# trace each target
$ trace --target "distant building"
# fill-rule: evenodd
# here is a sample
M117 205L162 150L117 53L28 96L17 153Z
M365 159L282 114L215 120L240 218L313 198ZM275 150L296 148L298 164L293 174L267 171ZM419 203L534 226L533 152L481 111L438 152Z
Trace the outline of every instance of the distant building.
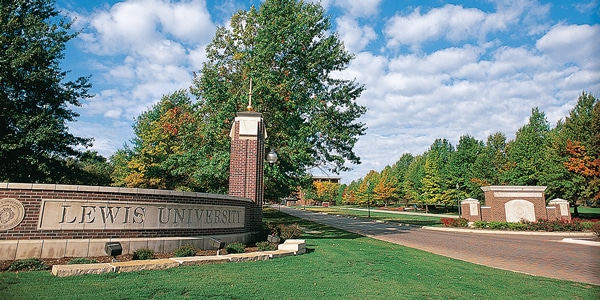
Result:
M286 201L286 205L290 206L294 206L301 205L301 206L308 205L308 206L317 204L317 202L311 199L307 199L303 190L299 188L297 196L293 202L291 199ZM340 176L317 175L312 175L313 182L330 182L340 184L341 178Z

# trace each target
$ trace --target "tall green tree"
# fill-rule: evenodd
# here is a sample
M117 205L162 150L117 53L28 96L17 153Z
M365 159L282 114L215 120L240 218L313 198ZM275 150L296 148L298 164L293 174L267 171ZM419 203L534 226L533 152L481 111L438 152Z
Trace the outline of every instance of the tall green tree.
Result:
M476 177L476 172L475 167L477 159L484 151L484 143L467 134L460 137L460 138L455 150L451 155L449 161L449 168L451 184L454 183L456 188L455 194L455 199L471 197L474 198L480 198L484 195L476 180L472 179Z
M374 196L374 190L379 182L380 178L380 174L372 169L364 178L359 184L358 188L356 192L356 204L363 206L374 206L377 200Z
M206 143L194 150L206 162L195 167L197 173L208 175L221 186L226 186L227 177L220 174L227 174L229 159L229 143L228 134L236 112L246 110L249 102L250 79L252 82L252 108L262 113L266 121L268 134L267 147L275 149L279 157L277 165L265 169L267 198L289 195L298 185L308 184L307 170L316 167L326 168L335 173L349 169L346 163L359 164L360 160L353 149L358 138L365 133L365 125L357 120L366 110L355 102L365 88L352 80L339 79L334 73L345 69L353 57L344 47L337 35L331 31L330 21L319 4L293 0L267 0L260 7L235 13L228 27L218 27L214 39L207 47L207 61L194 79L192 91L198 98L198 119L204 123L201 134ZM280 195L270 195L274 191Z
M396 163L392 167L391 174L395 179L397 183L396 190L399 200L403 201L407 205L411 197L408 196L408 192L405 188L405 184L404 183L406 179L406 174L410 165L415 159L413 155L409 153L404 153Z
M479 186L496 185L501 185L506 183L503 179L505 173L510 169L510 165L508 161L507 146L507 137L502 133L499 132L488 136L483 152L479 154L473 167L474 175L471 180Z
M80 100L91 97L88 93L90 86L87 77L81 77L73 81L65 81L68 72L60 69L60 61L64 58L65 44L77 34L69 32L72 24L59 14L51 0L11 0L3 1L0 7L0 162L0 181L33 182L45 182L52 183L63 182L65 178L69 178L71 171L67 158L76 156L81 153L77 146L91 146L91 139L78 137L68 132L67 122L74 121L78 115L71 107L81 105Z
M424 154L415 156L413 161L409 165L405 174L403 185L403 189L405 193L405 198L407 202L414 202L421 203L425 202L423 190L423 185L422 181L425 176L426 153Z
M397 189L398 185L398 179L392 175L392 167L386 166L382 171L378 182L373 191L375 195L375 199L382 202L387 207L389 203L393 201L397 201L398 197Z
M517 132L514 140L509 142L507 146L507 153L511 168L504 173L507 182L514 185L528 185L533 186L545 184L541 180L544 176L544 161L547 149L548 135L550 130L550 126L544 114L538 108L534 108L529 119L529 123L520 128Z
M424 169L425 175L422 180L422 189L425 203L430 204L440 203L449 204L455 201L456 197L452 197L452 192L448 190L456 185L452 181L449 165L450 159L454 151L454 147L445 139L436 139L428 151L425 160Z

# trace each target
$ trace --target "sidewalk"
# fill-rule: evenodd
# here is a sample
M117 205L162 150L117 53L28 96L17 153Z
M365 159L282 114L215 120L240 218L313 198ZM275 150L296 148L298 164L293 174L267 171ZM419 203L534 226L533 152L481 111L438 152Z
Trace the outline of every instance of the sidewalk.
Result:
M371 212L383 213L398 214L412 215L425 216L433 217L448 218L458 218L460 217L456 215L442 214L436 214L420 212L404 211L387 210L375 209L371 209ZM364 211L368 211L368 209L358 208L345 208L343 209L351 210Z

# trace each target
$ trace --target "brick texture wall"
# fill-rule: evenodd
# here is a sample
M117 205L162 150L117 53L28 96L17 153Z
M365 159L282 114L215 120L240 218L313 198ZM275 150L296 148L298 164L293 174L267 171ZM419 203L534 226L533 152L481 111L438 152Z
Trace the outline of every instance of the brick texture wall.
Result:
M264 170L263 166L265 150L265 142L266 134L264 125L264 121L260 113L252 112L239 112L234 122L231 133L230 170L229 195L239 197L248 198L253 201L252 211L245 216L251 224L260 224L262 221L262 208L264 193L264 187L263 182ZM248 126L256 126L256 128L245 128ZM260 228L252 228L257 230Z
M246 233L254 231L261 226L256 217L249 217L257 214L256 207L250 200L237 197L199 193L144 189L136 189L108 187L39 184L0 183L0 199L9 198L18 200L25 207L25 216L21 223L12 229L0 231L0 240L71 239L127 238L176 237L189 237L234 234ZM218 205L240 207L244 209L246 217L244 227L240 228L169 229L138 229L116 230L105 229L79 230L38 230L38 224L42 199L104 201L126 202L130 203L143 202L207 205Z

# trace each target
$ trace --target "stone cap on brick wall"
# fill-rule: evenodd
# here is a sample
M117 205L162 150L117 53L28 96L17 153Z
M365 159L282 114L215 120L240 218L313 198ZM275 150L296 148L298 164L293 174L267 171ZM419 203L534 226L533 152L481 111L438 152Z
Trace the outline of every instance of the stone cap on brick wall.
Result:
M97 186L75 185L49 184L17 183L12 183L2 182L0 185L0 189L40 190L61 191L76 191L87 192L110 193L154 195L161 195L176 196L200 198L220 199L235 200L239 201L252 202L251 199L226 195L181 191L167 190L130 188L117 187Z
M533 192L541 192L545 191L547 187L545 186L484 186L480 188L485 192L488 191L514 191Z

